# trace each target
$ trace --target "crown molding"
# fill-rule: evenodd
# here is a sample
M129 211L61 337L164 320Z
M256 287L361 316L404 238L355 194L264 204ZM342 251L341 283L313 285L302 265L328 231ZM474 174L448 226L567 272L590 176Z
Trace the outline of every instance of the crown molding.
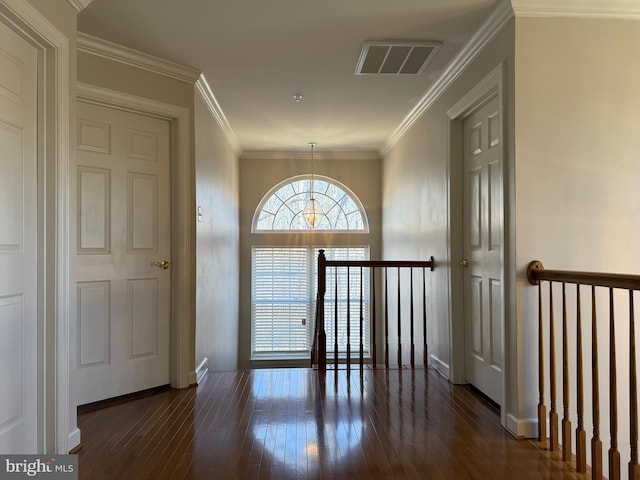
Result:
M242 152L242 148L232 128L206 80L204 74L201 74L195 83L196 90L197 90L209 111L223 131L232 148L238 157Z
M310 160L310 151L265 151L251 150L242 152L241 159L275 160ZM381 157L377 151L316 151L314 153L314 159L319 160L381 160Z
M477 56L484 48L502 29L513 16L513 11L509 1L500 1L497 6L476 32L449 63L442 74L426 92L420 100L386 141L380 153L383 157L387 155L391 149L402 137L446 90Z
M77 12L80 12L90 4L93 0L67 0L71 5Z
M517 17L562 17L585 18L618 19L631 19L640 20L640 0L583 0L511 0L511 2L514 12Z
M198 70L135 50L121 45L80 32L77 32L77 51L88 54L97 56L168 77L191 84L195 83L201 73Z

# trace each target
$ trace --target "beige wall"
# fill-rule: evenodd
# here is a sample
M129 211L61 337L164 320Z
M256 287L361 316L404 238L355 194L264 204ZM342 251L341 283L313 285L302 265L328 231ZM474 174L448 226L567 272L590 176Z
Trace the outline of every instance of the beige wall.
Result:
M288 158L285 152L280 159L254 158L240 158L240 283L240 313L239 366L243 368L265 365L250 362L251 348L251 247L257 245L276 245L283 246L299 244L311 244L315 246L342 245L340 244L370 245L370 257L375 260L381 257L381 199L380 195L381 175L379 159L357 159L351 154L346 158L323 158L321 148L316 154L315 173L335 179L349 188L361 201L368 217L370 234L342 234L324 235L319 233L293 236L285 234L251 234L251 226L254 213L259 203L271 188L290 177L310 173L309 159L303 155L302 159ZM307 366L308 360L297 364Z
M460 336L460 329L451 331L450 316L456 326L461 324L461 300L452 297L451 283L459 274L458 258L449 259L449 233L453 243L461 243L458 222L461 215L459 209L461 192L452 190L451 195L453 224L449 224L449 199L450 173L447 161L449 140L447 111L502 62L505 74L505 142L504 163L506 184L512 174L513 152L514 23L512 19L496 37L422 116L391 150L383 161L383 246L385 259L427 259L431 254L435 257L436 269L428 275L428 303L430 363L447 375L457 366L457 381L464 380L464 359L451 350L452 335ZM509 279L505 278L506 291L505 364L515 356L514 326L512 322L512 292L508 290ZM512 369L513 388L507 392L507 412L517 411L516 370ZM512 207L512 195L508 188L505 194L505 206L507 213ZM508 212L505 224L507 241L512 237ZM506 245L505 260L507 264L512 263L512 252ZM451 175L460 175L460 165L451 164Z
M26 0L31 4L50 22L61 32L67 36L71 42L75 42L77 19L77 13L74 7L66 0Z
M232 370L237 367L238 351L238 304L239 286L238 255L239 248L238 217L238 159L226 138L196 90L195 109L196 203L202 210L202 221L196 224L196 365L208 357L208 370Z
M640 124L638 117L640 102L640 58L636 53L640 40L640 24L636 21L523 18L516 21L516 171L518 306L519 373L523 400L520 406L520 417L534 416L537 391L537 355L534 342L537 337L536 289L527 285L524 270L530 260L539 259L548 268L637 274L640 270L640 223L636 220L640 207L638 188L640 181ZM624 466L628 458L628 340L627 303L623 300L616 315L618 339L620 442ZM605 296L601 305L599 336L601 345L601 390L605 398L608 392L608 303ZM602 431L608 432L608 401L603 397ZM590 389L587 385L587 434L591 436ZM590 355L591 336L588 327L584 334L586 354ZM590 357L586 357L585 368L590 375ZM608 437L605 432L603 452L608 449ZM570 367L576 371L573 359Z
M193 112L194 98L194 88L192 84L127 65L83 52L78 52L78 81L113 90L188 108Z

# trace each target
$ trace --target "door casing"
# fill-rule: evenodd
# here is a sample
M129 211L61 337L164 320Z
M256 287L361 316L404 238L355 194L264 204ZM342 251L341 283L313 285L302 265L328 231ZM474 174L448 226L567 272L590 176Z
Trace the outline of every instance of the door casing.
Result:
M447 236L449 287L448 311L450 330L450 346L451 358L448 375L451 382L458 384L466 383L464 304L458 300L464 297L464 288L463 271L458 262L463 258L463 200L463 124L465 119L497 95L499 102L501 136L500 159L502 170L502 198L506 199L505 195L507 176L505 170L505 135L504 64L500 63L482 80L447 111L447 181L448 223ZM508 328L505 321L506 308L502 308L502 346L505 357L502 379L503 385L503 393L501 413L501 422L504 427L507 423L506 382L509 377L510 362L509 353L505 346ZM504 216L503 214L501 264L503 283L502 299L506 302L506 283L509 278L506 271L505 252L508 247L505 224L507 220L506 211L507 202L503 201Z
M37 118L39 130L37 139L38 171L38 187L47 193L38 199L38 350L38 371L37 375L38 393L38 417L37 448L39 452L67 453L70 445L76 445L80 435L70 414L69 391L69 326L74 321L73 298L70 288L72 278L70 237L72 226L70 222L70 158L69 121L70 117L69 72L69 39L55 27L29 3L22 0L0 0L0 21L28 40L38 51L38 89L39 93Z
M195 265L192 246L195 216L192 210L193 200L193 170L190 149L190 111L186 108L78 82L77 87L77 100L85 102L157 117L168 120L170 124L171 152L170 168L172 245L171 250L172 265L171 272L171 387L176 388L185 388L196 383L196 377L191 346L192 333L194 329L193 301Z

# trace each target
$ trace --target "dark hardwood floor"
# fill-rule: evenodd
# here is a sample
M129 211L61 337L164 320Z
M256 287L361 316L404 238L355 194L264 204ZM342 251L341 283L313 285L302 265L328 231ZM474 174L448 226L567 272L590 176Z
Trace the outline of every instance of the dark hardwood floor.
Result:
M543 449L534 447L531 442L515 440L501 428L497 409L468 387L453 386L432 370L374 370L329 372L324 377L311 369L275 369L210 373L196 389L166 391L120 404L80 414L78 420L82 433L83 448L79 455L80 479L307 479L582 479Z

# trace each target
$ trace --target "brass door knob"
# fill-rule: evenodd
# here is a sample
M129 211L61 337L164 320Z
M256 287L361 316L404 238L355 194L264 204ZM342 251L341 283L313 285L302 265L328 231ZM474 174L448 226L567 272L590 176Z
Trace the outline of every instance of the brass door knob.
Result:
M161 260L163 261L156 261L151 263L152 266L154 266L158 267L163 270L165 270L169 268L169 261L165 260Z
M462 267L467 268L469 267L469 263L468 259L464 259L459 262L459 263Z

